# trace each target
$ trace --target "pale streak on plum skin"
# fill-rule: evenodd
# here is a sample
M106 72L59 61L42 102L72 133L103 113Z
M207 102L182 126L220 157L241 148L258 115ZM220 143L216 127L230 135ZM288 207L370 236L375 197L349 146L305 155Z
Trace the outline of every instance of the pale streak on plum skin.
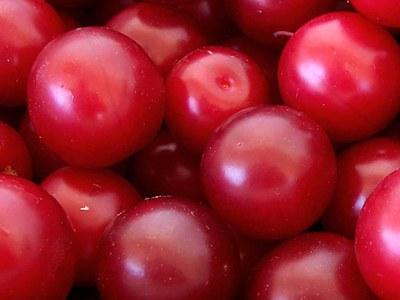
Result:
M368 137L387 126L397 113L400 107L400 52L399 47L391 35L382 28L356 13L348 12L333 12L318 17L303 25L286 45L282 53L279 65L279 83L283 100L287 105L304 112L321 124L334 142L352 142Z
M382 179L400 167L400 143L397 139L377 137L353 145L342 152L338 157L338 180L334 196L323 216L322 221L325 229L341 234L353 239L358 216L368 197ZM339 218L342 221L338 222Z
M54 9L44 1L28 0L2 0L0 3L0 26L1 30L0 37L0 104L3 106L20 106L26 104L26 86L28 75L36 57L44 46L50 41L58 35L62 34L65 30L63 22Z
M244 53L227 47L217 46L208 46L196 50L190 53L177 63L169 75L166 82L167 96L166 124L179 143L194 153L201 154L214 130L233 114L245 108L272 102L270 83L262 70L253 59Z
M205 193L211 205L225 221L241 232L259 239L280 239L292 236L308 228L321 216L332 195L336 180L336 161L332 146L326 134L319 125L301 113L284 106L261 106L244 110L234 115L214 133L203 155L201 165L201 175ZM233 167L235 174L231 173Z
M1 208L0 212L1 244L2 259L1 263L0 280L1 284L0 293L0 298L12 300L29 299L41 299L46 300L65 299L72 285L76 259L76 251L73 233L65 213L52 197L30 181L14 176L0 175Z
M117 215L137 204L142 199L133 186L117 174L109 170L89 170L67 167L58 170L51 174L41 183L41 187L56 199L64 209L73 227L77 243L78 250L78 265L76 269L75 283L78 285L89 286L95 284L96 249L105 229Z
M106 25L107 26L126 35L139 44L149 56L163 75L167 76L169 72L179 59L188 53L206 44L206 38L201 31L191 19L184 16L167 7L150 3L138 3L123 10L114 16Z
M106 300L117 298L123 300L136 298L157 299L196 299L200 300L209 299L232 299L238 287L239 279L239 254L233 240L228 232L206 208L182 198L172 197L157 197L134 208L115 220L113 227L108 230L100 246L98 272L98 285L102 297Z
M371 300L376 299L362 278L358 268L353 249L353 241L332 233L318 232L301 234L292 239L283 242L266 254L265 258L261 261L250 285L249 292L246 299L251 300L282 299L331 299L354 300Z
M137 44L122 34L106 28L87 27L71 31L48 44L38 57L31 73L28 88L29 97L28 106L31 119L38 134L43 137L43 141L63 160L71 165L91 168L109 166L124 159L142 147L153 138L161 125L164 112L164 88L163 79L150 59ZM61 89L68 89L72 92L65 97L51 94L50 86L59 85Z

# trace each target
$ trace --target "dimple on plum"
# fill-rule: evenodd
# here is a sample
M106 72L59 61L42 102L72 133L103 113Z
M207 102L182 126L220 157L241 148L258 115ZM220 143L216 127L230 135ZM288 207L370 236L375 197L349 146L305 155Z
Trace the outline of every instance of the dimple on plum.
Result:
M167 103L166 122L168 127L179 143L195 153L201 153L214 130L224 121L233 114L245 108L271 102L270 88L262 70L251 58L241 52L225 47L208 46L196 50L190 53L177 63L169 75L166 82L167 94Z

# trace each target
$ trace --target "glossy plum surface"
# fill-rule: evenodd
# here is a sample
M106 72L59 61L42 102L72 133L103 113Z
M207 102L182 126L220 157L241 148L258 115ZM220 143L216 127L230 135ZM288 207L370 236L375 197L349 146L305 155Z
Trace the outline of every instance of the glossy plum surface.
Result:
M159 3L167 5L187 16L193 18L207 35L211 41L217 41L222 39L229 34L232 30L233 25L230 20L228 13L223 0L181 0L147 0L148 2Z
M54 171L66 165L64 162L51 150L48 147L43 141L43 139L38 136L30 120L28 115L26 114L23 118L21 123L19 132L25 143L31 157L32 161L33 175L34 179L41 180Z
M226 0L226 4L229 9L234 20L243 32L261 43L276 45L282 45L288 38L285 32L293 33L302 25L314 17L325 12L334 7L336 0L292 0L270 1L248 0Z
M364 138L385 127L394 117L399 110L400 98L400 49L390 34L360 15L349 12L334 12L314 19L302 27L287 44L281 56L278 75L282 98L286 104L306 113L323 126L332 139L341 142L347 142Z
M0 173L19 176L29 179L32 177L32 163L31 156L25 143L23 139L15 129L4 123L0 122Z
M351 3L355 9L361 13L375 22L383 25L396 28L400 28L400 20L398 16L400 15L400 2L396 0L382 0L378 1L370 0L351 0Z
M358 217L363 206L368 197L382 179L394 171L400 168L400 141L388 138L375 138L354 145L344 151L338 158L338 177L335 195L324 215L323 219L323 223L326 229L331 230L343 235L353 238Z
M45 1L37 0L1 0L0 5L0 106L12 106L23 105L26 101L26 85L29 72L32 65L36 57L42 48L51 40L60 34L64 31L64 25L61 19L53 9Z
M166 299L190 299L194 300L215 299L232 299L238 286L239 272L239 259L237 250L227 231L207 209L195 203L175 198L162 197L143 202L116 219L113 225L106 234L100 246L97 283L103 300Z
M163 129L158 135L148 146L138 153L134 155L130 163L129 171L132 180L138 187L142 194L146 197L165 195L169 195L185 197L190 199L202 201L203 197L202 189L200 179L200 158L190 153L176 142L167 130Z
M95 260L97 252L97 246L107 225L119 214L142 200L132 185L114 172L107 170L89 170L67 167L58 170L50 175L42 182L41 187L56 199L64 209L71 222L77 242L78 254L79 252L75 282L81 285L93 285L95 282Z
M327 136L320 126L303 114L284 106L262 106L245 110L237 114L218 129L212 137L202 157L201 172L204 189L207 198L215 210L228 222L244 233L263 239L279 239L288 237L307 229L319 218L328 204L334 188L336 176L336 164L333 149Z
M153 138L160 126L164 111L164 89L162 79L154 65L138 45L123 34L104 28L89 27L72 30L49 44L40 54L32 70L28 86L30 118L38 134L43 137L43 141L58 155L70 165L88 167L99 167L111 165L129 156Z
M201 153L214 130L224 121L233 114L247 107L258 105L271 102L268 83L262 71L252 59L243 53L226 47L207 46L194 51L183 58L173 69L169 75L166 83L167 93L167 105L166 122L169 128L179 143L196 153Z
M72 285L75 268L76 256L73 233L65 213L55 200L44 191L33 183L19 177L14 176L0 175L0 226L1 230L0 239L0 298L9 300L36 299L46 300L65 299Z
M284 242L268 253L258 267L258 271L250 285L249 293L246 299L250 300L263 299L337 299L360 300L375 299L362 278L358 268L354 253L352 241L338 235L322 232L304 234Z
M364 278L373 291L382 299L399 299L400 295L400 269L397 267L400 262L400 255L399 251L400 241L400 221L399 217L400 207L400 171L396 171L387 177L380 183L367 200L360 214L356 229L355 244L356 255L361 272Z
M197 48L206 44L206 39L196 24L186 17L164 6L150 3L140 3L128 7L113 17L107 24L107 26L128 36L140 45L150 57L162 74L166 75L179 59L189 52Z

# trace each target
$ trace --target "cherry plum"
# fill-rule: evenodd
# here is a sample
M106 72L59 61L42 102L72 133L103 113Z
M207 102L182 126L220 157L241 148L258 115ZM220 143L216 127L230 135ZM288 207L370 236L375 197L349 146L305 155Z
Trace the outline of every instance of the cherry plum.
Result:
M322 125L332 139L338 142L350 142L367 137L384 128L396 115L400 106L400 49L393 37L382 28L356 13L348 12L334 12L315 18L298 30L284 48L280 61L278 74L282 98L286 104L306 113Z
M32 163L31 156L25 143L23 139L19 133L15 129L4 123L0 122L0 173L19 176L29 179L32 177Z
M54 9L43 0L1 0L0 5L0 106L17 106L25 104L26 100L26 87L28 75L34 61L40 51L46 44L65 30L63 22Z
M178 10L182 14L189 16L196 21L211 41L217 41L222 39L229 35L232 31L233 25L228 14L223 0L145 0L148 2L159 3L171 6L174 10Z
M270 89L262 71L252 59L243 53L226 47L208 46L191 52L175 65L168 77L166 85L167 91L167 104L166 123L178 142L195 153L201 153L214 130L224 121L233 114L244 108L271 102Z
M64 209L67 215L70 220L76 237L78 250L78 261L75 282L81 285L90 285L95 283L95 270L97 247L99 241L107 225L119 214L126 210L140 201L140 197L132 185L114 172L107 170L89 170L67 167L58 170L51 174L42 182L41 187L56 199Z
M251 108L238 113L216 130L204 152L201 164L201 175L205 193L210 203L223 219L245 234L262 239L282 239L296 234L308 228L321 216L329 201L335 186L336 174L335 156L331 143L322 128L304 114L283 106L263 106L255 108Z
M103 238L99 251L98 274L97 281L101 296L103 300L162 299L190 299L194 300L215 299L233 299L239 282L239 259L237 250L228 232L208 210L198 204L176 198L161 197L146 201L136 206L116 219Z
M138 153L134 155L130 163L130 173L132 181L136 184L143 195L147 197L165 195L179 196L195 200L202 201L204 197L202 191L199 168L200 168L200 158L192 154L177 143L167 130L162 130L156 138L148 146Z
M337 299L360 300L375 299L362 278L356 262L352 241L338 235L322 232L304 234L284 242L268 253L258 267L258 271L252 280L247 298L248 300L287 299Z
M27 299L44 300L65 299L72 285L75 270L76 256L75 242L72 230L64 211L58 203L48 194L30 181L16 176L0 175L0 226L1 230L0 239L0 299L15 300Z
M107 26L128 36L140 45L146 52L158 68L162 74L167 75L170 70L179 59L189 52L207 43L206 39L196 25L188 18L164 6L150 3L138 3L138 4L130 6L120 12L111 19L107 24Z
M399 251L400 241L400 221L399 217L400 209L400 171L396 171L384 179L376 188L368 198L361 212L357 223L355 239L355 250L358 263L362 274L367 283L380 299L399 299L400 295L400 269L397 267L400 262L400 255Z
M336 0L292 0L270 1L248 0L226 0L227 6L231 12L234 20L243 32L252 38L264 44L281 45L287 40L287 32L292 33L309 20L335 7Z
M396 28L400 28L400 20L398 16L400 15L400 2L396 0L382 0L378 1L370 0L351 0L351 3L355 9L361 13L375 22L382 25Z
M374 138L354 145L347 149L338 156L338 177L335 195L331 202L322 219L325 228L346 236L353 238L358 217L363 206L368 197L382 179L400 167L400 141L388 138Z
M63 160L71 165L83 167L103 167L117 163L142 147L154 137L161 124L164 112L164 90L162 78L149 58L135 42L122 34L109 29L90 27L73 30L50 43L40 54L33 67L29 81L28 92L29 96L28 105L31 121L38 134L48 146L52 150Z

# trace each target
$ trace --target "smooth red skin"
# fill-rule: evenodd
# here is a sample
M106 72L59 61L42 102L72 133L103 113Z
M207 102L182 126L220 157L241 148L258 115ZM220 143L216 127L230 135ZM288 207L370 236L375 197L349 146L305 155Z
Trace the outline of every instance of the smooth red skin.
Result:
M400 295L399 285L400 283L400 269L397 267L400 262L399 246L400 242L399 235L400 182L400 172L396 171L388 176L380 183L367 200L360 214L356 228L355 245L355 250L358 263L362 274L367 283L374 292L382 299L399 299Z
M1 0L0 5L0 106L19 106L26 103L26 87L28 75L32 65L36 57L42 48L51 40L62 33L64 30L64 25L61 19L53 9L45 1L39 0Z
M143 196L147 197L165 195L179 196L194 200L203 201L204 197L202 190L199 171L200 163L200 158L193 155L179 145L167 130L162 130L154 140L140 152L134 155L130 162L129 171L131 179L139 189Z
M193 50L206 44L206 38L197 26L191 19L178 13L173 10L161 5L148 3L138 3L127 8L116 15L105 25L111 28L126 35L140 45L149 56L163 75L166 76L178 60Z
M75 243L73 233L65 213L55 200L39 187L26 179L14 176L0 175L0 225L1 229L0 244L0 298L10 300L30 299L35 300L44 300L65 299L72 285L75 268L76 256Z
M355 231L357 220L361 210L367 198L384 177L396 170L400 168L400 141L394 139L384 138L375 138L352 146L344 151L338 158L338 177L335 195L332 200L322 219L325 228L353 239Z
M202 153L213 131L228 118L235 113L245 108L271 102L268 83L262 71L252 59L243 53L226 47L207 46L191 52L176 65L168 76L166 84L167 94L167 102L166 123L178 142L195 153Z
M282 239L296 234L308 228L321 216L331 197L334 188L336 176L336 165L334 152L328 138L322 128L304 114L283 106L263 106L242 111L218 128L212 137L203 155L201 165L201 173L204 191L211 205L226 221L247 235L262 239Z
M32 167L31 156L25 143L23 139L17 131L13 128L5 123L0 122L0 173L11 175L15 175L29 179L32 177Z
M280 91L279 90L277 72L280 53L274 50L275 49L268 48L242 35L234 37L224 42L224 45L245 53L251 57L263 70L268 82L269 82L271 98L273 103L281 103Z
M294 32L305 23L315 17L335 7L336 0L294 0L272 1L246 0L227 0L226 4L235 22L244 33L254 39L264 44L268 44L277 46L281 46L286 42L288 38L285 34L283 35L277 34L280 32Z
M246 299L250 300L261 299L265 300L270 299L342 299L357 300L376 299L372 294L362 278L354 255L353 242L341 236L329 233L321 232L303 234L285 242L273 249L263 260L258 267L258 271L252 282Z
M400 21L398 16L400 15L400 2L396 0L382 0L378 1L370 0L351 0L351 3L356 10L370 19L379 24L390 27L400 28Z
M159 3L171 6L175 10L179 10L184 15L191 16L198 24L207 35L209 40L213 41L217 41L227 36L232 32L233 26L223 0L181 0L147 0L147 2Z
M58 170L50 175L42 182L41 187L56 199L64 209L72 225L77 242L78 253L78 260L76 272L75 283L82 285L95 285L95 272L97 247L107 225L119 214L136 204L141 200L140 196L132 185L114 172L107 170L89 170L67 167Z
M43 136L43 141L63 160L71 165L83 167L103 167L117 163L142 147L154 137L162 122L164 111L164 90L163 81L152 62L138 45L123 34L104 28L91 27L73 30L52 42L42 51L33 67L29 81L28 92L29 96L28 105L31 120L39 136Z
M99 254L97 283L102 300L166 299L164 300L181 299L203 300L208 299L232 299L235 294L239 281L239 259L237 250L228 232L207 209L198 204L174 197L160 197L143 202L116 219L104 236L99 249Z
M340 142L348 142L364 138L384 128L394 117L399 110L400 98L400 49L389 33L358 14L349 12L336 12L321 16L311 21L302 27L287 44L281 56L278 74L282 98L286 104L306 113L323 126L333 140Z
M48 148L48 147L43 141L37 134L30 120L28 115L26 114L23 118L21 123L19 132L25 143L32 158L33 176L35 179L40 181L56 170L66 165L53 151Z

